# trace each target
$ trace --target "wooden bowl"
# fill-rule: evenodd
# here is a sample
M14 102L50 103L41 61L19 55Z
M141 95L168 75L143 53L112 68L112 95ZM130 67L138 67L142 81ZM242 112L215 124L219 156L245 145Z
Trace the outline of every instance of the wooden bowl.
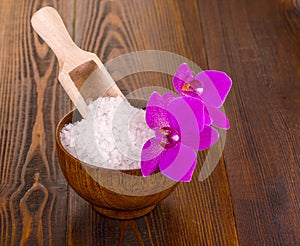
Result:
M82 198L91 203L94 209L98 212L109 217L123 219L129 219L139 217L149 213L155 207L157 203L161 201L169 195L176 187L178 183L166 177L159 172L154 173L148 177L143 177L141 173L140 169L128 170L121 170L102 168L85 163L72 156L63 146L60 140L60 135L61 129L67 124L82 119L77 110L67 113L59 123L56 130L56 142L58 157L62 171L69 184Z

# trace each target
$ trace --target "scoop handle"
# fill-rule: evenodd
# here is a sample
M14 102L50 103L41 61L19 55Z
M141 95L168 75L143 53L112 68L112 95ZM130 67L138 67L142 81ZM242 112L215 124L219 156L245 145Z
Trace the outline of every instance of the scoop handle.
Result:
M54 8L50 7L43 7L34 14L31 19L31 23L34 29L44 41L48 44L55 54L59 62L60 68L65 61L67 61L70 55L81 51L78 46L74 43L69 34L58 12Z

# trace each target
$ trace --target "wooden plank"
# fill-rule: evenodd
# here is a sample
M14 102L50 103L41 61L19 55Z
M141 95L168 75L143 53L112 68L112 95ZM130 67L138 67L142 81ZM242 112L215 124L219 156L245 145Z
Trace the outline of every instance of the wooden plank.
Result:
M119 244L128 245L237 245L237 239L227 178L223 159L210 178L203 182L198 181L198 169L192 182L187 184L181 184L172 195L160 204L153 212L146 216L135 220L126 220L122 221L109 219L94 212L89 204L80 198L70 189L68 225L68 245L115 245ZM203 68L207 68L205 52L199 14L196 1L150 0L152 1L77 1L76 8L76 18L75 41L80 47L96 53L100 58L104 62L123 54L134 51L149 49L170 51L184 56L192 60ZM118 81L119 86L125 94L139 88L151 85L156 85L172 88L172 76L148 72L139 74L135 74ZM204 153L200 153L199 160L203 161Z
M73 0L67 1L13 1L3 0L0 4L0 52L1 56L0 65L1 82L0 87L0 182L0 245L63 245L65 241L66 230L67 202L68 190L66 182L60 170L55 151L55 132L56 124L69 108L69 103L66 95L57 81L57 63L54 55L44 43L35 34L30 24L30 19L34 12L43 6L54 6L62 15L72 34L73 8L74 10Z
M199 8L204 29L204 35L209 67L227 71L233 78L233 89L225 106L232 124L225 149L225 158L237 227L238 236L241 245L300 245L300 204L299 200L300 188L300 172L299 168L300 158L299 148L300 144L299 112L300 108L300 75L299 71L300 63L299 35L300 19L294 17L299 16L299 1L246 1L234 0L228 1L215 0L211 1L201 1Z

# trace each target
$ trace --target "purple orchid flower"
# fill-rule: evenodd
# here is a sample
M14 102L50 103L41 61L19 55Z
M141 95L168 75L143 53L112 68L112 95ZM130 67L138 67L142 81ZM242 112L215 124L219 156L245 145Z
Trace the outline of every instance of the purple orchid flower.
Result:
M212 70L206 70L199 73L194 77L193 72L188 66L187 64L183 63L178 69L174 77L173 81L174 87L177 93L182 96L187 96L200 99L206 107L204 107L205 121L205 125L212 125L224 129L229 129L230 125L228 119L224 113L222 112L220 108L223 104L229 92L232 85L231 79L223 72Z
M146 121L149 127L155 131L155 137L151 138L144 144L141 155L141 169L143 176L148 176L158 169L166 176L176 181L181 181L186 182L190 181L197 162L197 158L196 151L205 149L211 146L217 141L219 136L216 130L205 123L204 112L204 105L202 101L193 97L177 97L172 93L168 92L161 96L155 91L149 98L146 110Z

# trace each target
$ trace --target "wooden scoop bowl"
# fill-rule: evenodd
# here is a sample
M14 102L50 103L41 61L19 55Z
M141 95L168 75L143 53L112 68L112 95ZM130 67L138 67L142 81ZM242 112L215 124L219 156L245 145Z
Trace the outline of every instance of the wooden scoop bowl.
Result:
M172 193L179 183L172 180L163 175L159 171L147 177L143 177L140 169L124 170L111 169L94 166L81 161L70 154L64 147L60 138L60 133L63 127L67 124L78 121L82 119L77 110L68 113L59 123L56 130L56 146L61 169L70 186L75 190L77 194L92 204L93 207L97 212L112 218L125 219L130 219L142 216L154 209L156 205Z
M44 41L48 44L55 54L58 60L59 66L59 74L58 79L66 92L82 116L86 118L88 114L88 110L86 102L91 99L95 99L101 96L121 96L125 98L104 66L96 54L82 50L72 40L58 12L53 7L43 7L32 16L31 23L34 29Z

